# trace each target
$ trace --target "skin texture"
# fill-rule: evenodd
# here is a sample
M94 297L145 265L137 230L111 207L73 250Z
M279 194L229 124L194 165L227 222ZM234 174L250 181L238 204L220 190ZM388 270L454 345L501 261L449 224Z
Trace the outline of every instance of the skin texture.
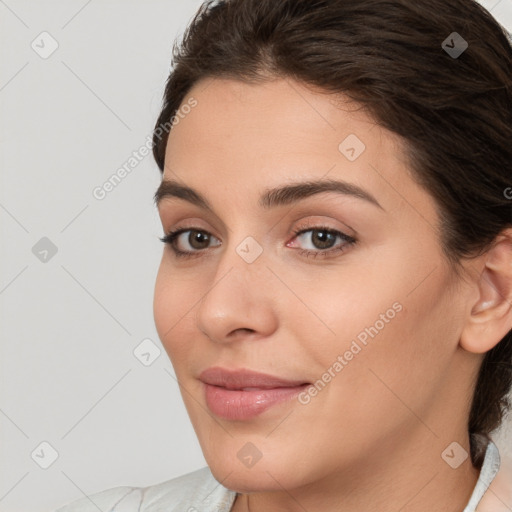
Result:
M342 502L344 511L461 511L469 499L479 474L468 458L455 470L440 456L453 441L469 452L467 420L477 372L485 352L500 341L512 325L511 303L512 263L510 238L505 240L492 252L467 263L472 279L459 280L447 263L439 245L438 218L433 198L412 180L400 140L340 96L341 101L287 78L251 85L225 78L199 81L184 100L194 96L198 105L171 130L167 146L164 177L190 186L205 196L214 208L215 216L182 199L167 197L159 203L159 212L164 232L177 227L197 228L211 234L210 245L191 246L188 233L180 236L179 249L201 253L189 259L177 258L166 244L155 286L154 314L157 330L175 369L185 404L209 467L222 485L239 492L232 511L339 511ZM208 410L199 373L210 366L250 369L290 379L316 382L364 329L375 324L397 302L402 308L307 405L294 399L270 408L252 420L230 421L216 417ZM377 199L382 209L358 198L328 192L266 211L258 206L259 195L266 189L293 182L322 178L342 179L361 186ZM297 237L292 231L306 223L347 233L358 241L343 252L315 258L299 254L299 250L321 251L313 230ZM354 162L338 150L341 142L354 133L367 147ZM264 252L249 264L235 250L250 235ZM263 456L255 465L246 468L236 453L250 441ZM329 248L344 245L338 237Z

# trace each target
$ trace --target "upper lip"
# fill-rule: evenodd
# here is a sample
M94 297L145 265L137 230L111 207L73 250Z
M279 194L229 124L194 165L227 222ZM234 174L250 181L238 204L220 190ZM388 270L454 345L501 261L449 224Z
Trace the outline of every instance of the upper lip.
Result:
M286 387L294 387L309 383L302 380L289 380L266 374L246 369L227 369L219 367L212 367L201 372L199 379L207 384L223 387L227 389L238 389L249 388L268 389Z

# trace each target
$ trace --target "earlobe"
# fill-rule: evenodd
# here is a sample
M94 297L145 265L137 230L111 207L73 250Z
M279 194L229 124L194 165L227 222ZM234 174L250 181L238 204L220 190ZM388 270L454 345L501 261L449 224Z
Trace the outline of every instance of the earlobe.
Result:
M470 352L479 354L487 352L499 343L512 328L512 229L508 229L496 239L495 244L483 257L485 265L475 285L478 287L478 299L473 303L461 336L460 343L461 347Z

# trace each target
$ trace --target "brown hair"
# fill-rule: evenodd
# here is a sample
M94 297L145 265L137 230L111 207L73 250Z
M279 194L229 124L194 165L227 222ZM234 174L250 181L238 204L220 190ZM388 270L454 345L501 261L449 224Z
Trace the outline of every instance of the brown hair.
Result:
M207 77L231 78L247 82L259 82L274 78L289 77L331 93L344 94L365 108L380 125L402 137L414 177L435 199L442 223L440 237L444 253L458 276L461 258L481 254L490 248L500 232L512 224L512 202L505 192L510 185L512 170L512 50L507 33L485 9L473 0L247 0L205 1L187 28L180 45L174 42L172 70L166 84L163 105L153 136L153 155L162 173L168 132L163 135L161 127L174 116L187 93L196 82ZM471 461L478 468L482 463L485 445L479 441L499 427L510 405L508 394L512 385L512 330L492 349L486 353L478 375L468 423L471 440ZM441 45L446 39L452 47L454 31L467 41L469 47L459 56L449 54Z

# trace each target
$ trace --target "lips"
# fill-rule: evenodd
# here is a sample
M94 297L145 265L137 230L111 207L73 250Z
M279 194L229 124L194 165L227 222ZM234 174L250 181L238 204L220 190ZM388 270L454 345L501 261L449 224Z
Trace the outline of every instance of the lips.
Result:
M311 384L302 380L291 380L249 370L230 370L218 367L212 367L202 372L199 377L204 385L205 399L208 407L212 413L222 418L232 420L245 420L255 417L271 407L294 397Z
M221 387L232 390L257 389L268 389L299 386L308 383L302 380L288 380L270 375L249 370L230 370L217 367L212 367L202 372L199 377L204 383Z

